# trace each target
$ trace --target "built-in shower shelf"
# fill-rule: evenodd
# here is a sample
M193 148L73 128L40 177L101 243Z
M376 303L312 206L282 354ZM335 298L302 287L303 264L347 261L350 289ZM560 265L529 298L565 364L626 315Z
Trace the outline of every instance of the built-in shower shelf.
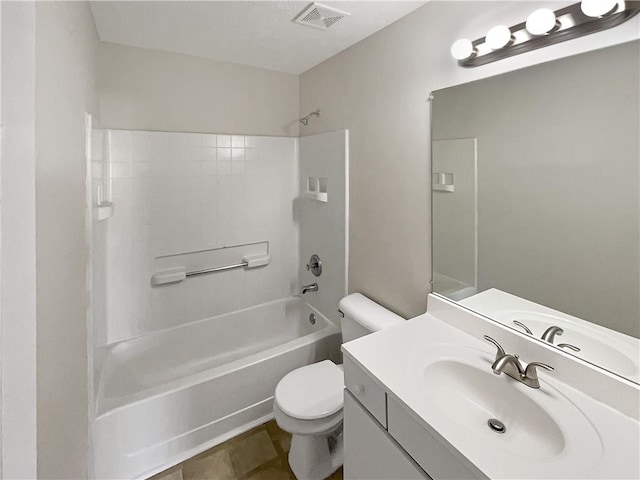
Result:
M328 200L328 196L327 192L326 192L305 191L304 196L313 200L326 203Z
M328 201L327 186L327 178L321 177L310 177L312 176L306 178L306 188L303 194L304 197L321 202L325 203Z
M112 202L101 202L97 207L97 215L98 221L102 221L106 220L112 216L114 212L114 206Z
M443 192L454 193L455 191L454 177L453 173L433 172L432 175L432 190L435 192Z

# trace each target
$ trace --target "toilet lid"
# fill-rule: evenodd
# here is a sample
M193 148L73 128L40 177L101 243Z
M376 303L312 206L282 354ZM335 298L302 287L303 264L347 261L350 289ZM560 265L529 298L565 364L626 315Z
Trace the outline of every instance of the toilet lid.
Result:
M343 392L344 384L343 371L335 364L328 360L296 369L282 378L276 387L275 396L278 405L283 412L292 417L305 420L319 419L334 414L343 408Z

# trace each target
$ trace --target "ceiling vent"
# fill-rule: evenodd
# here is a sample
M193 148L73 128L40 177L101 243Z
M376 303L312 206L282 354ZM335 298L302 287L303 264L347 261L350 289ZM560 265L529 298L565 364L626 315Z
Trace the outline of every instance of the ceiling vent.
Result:
M326 30L345 17L350 15L349 13L330 7L313 2L293 20L296 23L319 29Z

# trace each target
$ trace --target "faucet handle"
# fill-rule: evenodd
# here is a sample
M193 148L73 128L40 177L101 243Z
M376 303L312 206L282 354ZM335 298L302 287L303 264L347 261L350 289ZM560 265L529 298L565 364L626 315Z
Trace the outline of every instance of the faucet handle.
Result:
M561 348L565 348L569 350L571 350L575 352L579 352L581 349L571 344L565 343L560 343L562 344L557 344L557 347Z
M527 366L523 374L521 374L521 382L528 386L532 388L540 388L540 385L538 377L537 367L540 367L550 371L554 371L554 367L540 362L530 362Z
M544 369L549 371L553 371L554 367L544 363L538 362L529 362L525 370L525 377L531 379L537 379L537 367L540 367Z
M521 327L527 334L532 335L533 335L532 331L523 323L517 320L513 320L513 323L517 326Z
M496 358L500 357L505 355L505 352L501 345L494 339L488 335L484 335L483 338L493 344L497 349Z

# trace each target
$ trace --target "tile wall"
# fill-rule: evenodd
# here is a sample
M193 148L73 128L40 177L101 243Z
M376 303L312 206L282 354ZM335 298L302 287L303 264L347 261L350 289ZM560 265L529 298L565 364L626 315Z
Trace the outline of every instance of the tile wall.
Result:
M298 284L298 232L293 216L293 201L298 193L297 139L288 137L267 137L114 130L105 131L106 148L105 163L110 179L110 196L115 208L113 217L107 220L107 317L105 329L96 328L96 347L160 329L164 329L291 295ZM272 261L267 267L248 270L240 269L192 278L177 284L154 288L150 284L154 259L159 256L204 250L268 240Z

